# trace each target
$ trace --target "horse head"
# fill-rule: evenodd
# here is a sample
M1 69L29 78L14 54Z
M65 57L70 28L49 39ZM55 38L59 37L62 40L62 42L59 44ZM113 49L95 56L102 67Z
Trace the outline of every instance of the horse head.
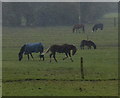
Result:
M77 49L74 45L72 49L72 55L74 55L76 53Z
M20 50L19 54L18 55L19 61L21 61L23 57L23 54L25 50L26 45L23 45Z
M22 60L23 56L23 54L19 52L18 57L20 62Z
M96 49L96 45L94 44L93 48L94 46L94 49Z

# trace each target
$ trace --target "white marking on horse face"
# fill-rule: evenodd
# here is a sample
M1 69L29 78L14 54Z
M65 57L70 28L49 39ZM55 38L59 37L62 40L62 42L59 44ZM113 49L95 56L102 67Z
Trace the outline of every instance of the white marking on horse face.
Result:
M92 32L93 32L93 31L92 30Z

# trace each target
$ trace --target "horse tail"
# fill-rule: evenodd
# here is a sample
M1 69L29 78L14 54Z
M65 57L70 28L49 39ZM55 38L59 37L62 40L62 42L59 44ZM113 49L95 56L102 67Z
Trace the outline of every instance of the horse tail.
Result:
M75 29L73 26L73 34L75 30Z
M81 42L80 46L81 50L84 46L83 42Z
M85 43L86 45L86 40L82 40L80 44L80 47L84 47Z
M50 46L49 49L48 47L46 51L41 54L44 55L50 51Z
M74 55L76 53L77 49L75 46L72 48L72 55Z
M45 53L48 53L50 50L50 46L46 51Z
M82 44L80 44L80 48L82 48Z

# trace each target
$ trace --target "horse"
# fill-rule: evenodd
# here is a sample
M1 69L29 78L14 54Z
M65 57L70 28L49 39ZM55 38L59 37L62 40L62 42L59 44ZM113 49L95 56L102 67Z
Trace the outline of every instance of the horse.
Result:
M77 24L73 26L73 34L76 30L76 32L82 28L83 32L85 32L85 26L82 24ZM79 32L80 34L80 31Z
M40 52L40 61L42 57L44 62L44 55L42 55L44 48L42 43L31 43L29 44L24 44L21 48L19 53L18 54L19 61L21 61L23 57L23 53L24 54L28 56L28 61L29 59L29 53L31 56L33 60L34 58L33 56L32 53L36 53Z
M99 29L102 30L103 30L103 24L101 23L97 24L95 24L92 29L92 33L93 32Z
M77 49L74 45L64 44L62 45L52 45L48 48L44 54L49 52L50 51L51 52L49 56L50 56L50 61L51 63L51 58L53 55L54 60L57 62L56 56L55 58L56 53L65 53L66 57L62 59L64 60L68 58L69 57L71 58L69 59L73 62L71 55L71 51L72 51L72 55L76 55L75 54L77 50Z
M84 49L84 46L88 46L88 50L89 48L90 50L92 45L95 50L96 48L96 46L94 42L90 40L89 41L85 40L82 40L80 46L81 49Z

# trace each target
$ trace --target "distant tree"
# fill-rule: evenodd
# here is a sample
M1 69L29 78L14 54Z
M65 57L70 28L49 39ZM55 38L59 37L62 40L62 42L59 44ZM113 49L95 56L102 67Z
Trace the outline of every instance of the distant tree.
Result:
M12 26L20 24L20 18L18 14L19 13L14 11L17 9L13 9L13 5L10 3L3 3L3 7L2 10L3 8L2 14L3 18L2 16L3 20L3 25L7 25L7 26L11 25Z
M3 25L8 26L38 26L61 25L72 25L78 23L79 23L79 15L82 23L86 23L95 21L99 18L103 16L104 14L109 12L111 11L115 11L116 7L116 3L101 3L79 2L81 3L75 2L47 2L49 3L41 2L33 2L35 3L29 2L3 2L2 7L3 5Z
M22 21L23 16L26 20L26 25L30 25L32 18L32 10L29 5L28 3L24 3L20 2L21 3L16 2L12 3L14 2L8 2L10 3L4 2L3 5L3 25L12 26L20 26Z
M89 22L93 22L100 18L101 17L105 14L113 11L117 11L117 3L112 2L114 3L110 2L86 2L88 3L84 2L82 2L78 5L80 5L80 12L81 22L85 23Z

